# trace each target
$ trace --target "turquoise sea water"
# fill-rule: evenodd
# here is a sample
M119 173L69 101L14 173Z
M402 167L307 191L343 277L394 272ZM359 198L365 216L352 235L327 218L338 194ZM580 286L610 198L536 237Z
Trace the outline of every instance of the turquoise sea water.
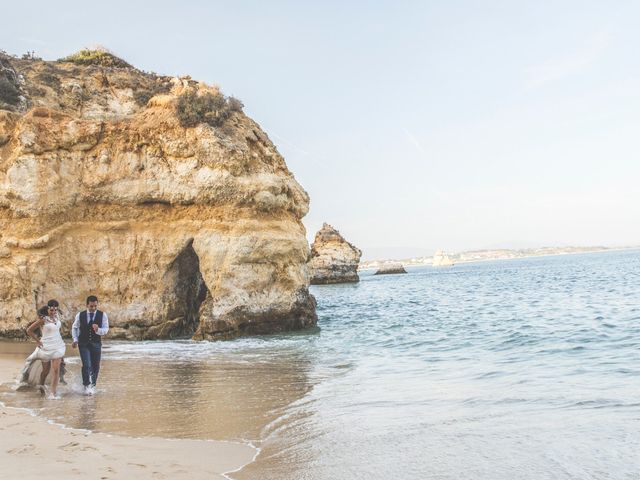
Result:
M447 269L412 268L407 275L374 276L365 271L359 284L311 287L318 301L319 328L308 332L211 343L181 342L106 343L98 396L82 397L70 386L58 402L43 400L33 394L5 390L0 399L10 405L33 408L48 417L71 426L141 436L248 440L262 449L256 462L233 476L239 479L539 479L640 479L640 251L623 251L458 265ZM70 358L71 384L78 383L79 362Z

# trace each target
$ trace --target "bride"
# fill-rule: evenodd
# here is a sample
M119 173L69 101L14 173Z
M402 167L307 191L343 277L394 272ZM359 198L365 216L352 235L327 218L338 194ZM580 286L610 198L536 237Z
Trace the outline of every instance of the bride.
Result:
M22 372L22 381L28 381L31 372L30 371L36 360L41 360L43 364L43 371L40 377L40 384L43 384L49 370L52 372L51 391L52 398L58 399L57 389L60 378L60 364L65 354L66 346L60 333L61 323L59 312L59 303L55 300L49 300L47 307L47 314L41 317L27 328L27 334L36 341L38 345L34 352L26 359L25 367ZM42 336L39 340L34 331L39 328L42 330Z

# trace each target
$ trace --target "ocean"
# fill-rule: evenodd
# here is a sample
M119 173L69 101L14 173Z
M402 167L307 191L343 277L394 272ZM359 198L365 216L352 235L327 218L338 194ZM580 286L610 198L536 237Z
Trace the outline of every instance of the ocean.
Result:
M8 405L29 408L50 419L72 427L127 435L248 441L262 450L256 461L231 477L238 479L440 479L445 480L640 479L640 251L613 252L532 258L458 265L449 268L409 267L408 274L375 276L363 271L360 283L310 287L318 302L318 328L308 331L219 342L168 341L130 343L105 340L98 395L89 398L79 394L79 358L69 357L69 383L60 401L43 400L36 393L16 392L5 386L0 393L0 400Z

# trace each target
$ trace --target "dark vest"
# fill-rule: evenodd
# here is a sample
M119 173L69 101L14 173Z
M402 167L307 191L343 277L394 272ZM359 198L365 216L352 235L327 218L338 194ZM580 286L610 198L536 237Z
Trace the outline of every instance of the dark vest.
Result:
M102 328L103 312L99 310L95 311L93 322L87 324L88 311L84 311L80 312L79 316L80 326L80 332L78 340L79 343L101 343L101 336L93 331L92 325L95 324L100 328Z

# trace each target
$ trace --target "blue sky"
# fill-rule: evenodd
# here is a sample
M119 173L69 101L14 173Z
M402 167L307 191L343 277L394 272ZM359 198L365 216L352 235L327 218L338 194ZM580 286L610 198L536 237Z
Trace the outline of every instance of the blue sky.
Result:
M640 3L631 1L531 1L363 2L243 1L119 2L15 2L4 6L0 48L17 55L32 49L46 59L55 59L84 47L103 45L139 68L165 74L185 75L220 85L224 92L242 98L247 113L258 121L284 155L291 170L312 197L310 214L304 220L311 238L324 220L332 224L369 257L413 255L441 248L451 251L497 246L640 244L640 144L640 32L637 28Z

